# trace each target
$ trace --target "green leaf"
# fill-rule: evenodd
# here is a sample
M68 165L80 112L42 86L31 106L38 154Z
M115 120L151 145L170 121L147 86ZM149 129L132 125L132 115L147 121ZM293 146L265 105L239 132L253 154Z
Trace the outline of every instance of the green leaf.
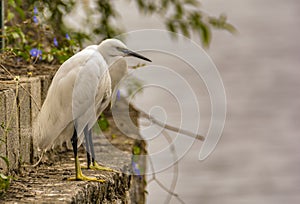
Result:
M184 3L188 5L194 6L195 7L199 7L201 5L199 1L193 0L185 0Z
M12 32L11 35L14 39L19 39L20 37L18 33L16 32Z
M227 17L223 14L221 14L219 18L211 17L209 19L209 24L213 26L216 29L222 29L226 30L231 33L237 33L237 29L231 24L226 22L227 21Z
M22 0L15 0L18 6L21 6L22 4Z
M168 8L169 4L170 1L168 0L162 0L161 3L162 10L166 10Z
M145 6L144 1L142 0L138 0L136 1L139 8L139 9L144 10Z
M8 178L8 177L1 173L0 174L0 178L4 180L7 180Z
M104 115L105 114L101 114L99 119L98 120L98 124L101 130L104 131L108 130L109 126L109 122L108 121Z
M211 33L210 29L206 24L202 23L198 26L200 26L200 36L202 40L203 45L204 47L208 47L210 43L211 39Z
M9 160L6 158L8 157L0 156L0 160L1 159L5 162L7 167L9 167Z
M0 125L1 128L4 129L6 128L5 122L2 121Z
M176 18L177 19L181 19L184 13L184 12L183 8L181 4L177 3L175 6L176 10L176 16L175 14Z
M16 4L14 0L9 0L8 3L8 5L14 8L16 7Z
M179 25L180 25L180 29L184 36L188 37L189 39L190 35L190 34L188 30L187 24L184 22L180 22Z
M25 20L25 14L23 9L19 7L15 7L16 10L20 16L22 20Z
M9 10L7 12L6 21L8 21L8 22L12 20L15 16L15 14Z
M133 148L133 154L136 155L140 155L141 154L141 150L140 147L135 145Z
M113 139L114 139L118 136L116 134L112 134L111 137Z
M170 20L165 24L167 25L167 29L172 32L176 32L177 30L177 29L174 23L172 23L174 22Z
M233 34L234 34L238 33L237 29L231 24L227 23L225 23L223 28L229 32Z
M0 196L4 194L7 189L9 188L10 184L11 177L9 176L3 175L5 174L0 173Z
M54 58L55 57L51 54L47 54L47 60L48 62L52 62Z

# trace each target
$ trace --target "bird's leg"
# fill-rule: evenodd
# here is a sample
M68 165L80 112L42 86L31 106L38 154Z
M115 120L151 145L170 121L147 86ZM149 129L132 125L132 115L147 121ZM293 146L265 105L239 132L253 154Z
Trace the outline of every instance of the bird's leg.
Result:
M90 169L91 160L90 149L90 142L91 142L88 137L88 127L87 125L84 129L84 133L86 145L87 161L87 167L85 168Z
M92 159L92 165L88 168L92 169L97 170L107 171L120 173L118 172L120 171L117 171L108 167L104 167L104 166L98 164L95 160L95 155L94 146L92 138L92 131L90 130L88 130L88 139L90 147L89 150L90 148Z
M78 141L76 129L74 127L74 132L72 138L71 137L71 141L73 148L74 155L75 161L75 171L76 175L75 178L71 178L67 179L72 181L75 180L91 181L104 182L106 181L95 178L88 177L82 174L82 173L79 160L78 158L77 149L77 141Z
M93 144L91 138L90 136L89 138L89 134L91 134L91 132L92 131L88 130L88 126L89 125L85 126L84 131L85 140L86 144L87 160L87 166L82 166L82 168L86 169L90 169L91 165L91 152L94 154L94 148L93 151L92 151L91 150L90 146L91 148L91 144L93 149Z

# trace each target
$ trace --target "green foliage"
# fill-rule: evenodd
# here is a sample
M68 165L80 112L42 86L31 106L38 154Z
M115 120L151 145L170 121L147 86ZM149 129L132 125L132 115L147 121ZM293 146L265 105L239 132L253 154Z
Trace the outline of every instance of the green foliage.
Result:
M0 173L0 197L2 196L9 187L10 186L11 178L10 176L5 176L4 174Z
M169 31L177 33L181 33L187 37L191 37L192 33L193 34L199 35L200 38L204 47L208 47L211 41L212 37L212 28L214 28L226 30L232 33L236 32L234 26L227 22L227 17L223 14L218 18L213 16L210 16L200 10L200 3L196 0L172 0L150 1L135 0L140 11L146 14L157 14L163 17L166 27Z
M140 155L141 153L141 148L137 145L136 144L133 148L133 150L132 150L134 155Z
M7 49L11 51L15 55L18 60L22 59L31 63L36 63L41 61L49 63L62 63L82 47L83 41L97 39L99 41L105 38L113 37L123 32L119 28L117 22L119 15L116 7L113 1L103 0L95 0L95 8L92 8L88 5L89 1L82 1L82 12L87 16L85 20L85 29L79 31L68 27L63 23L64 16L70 14L74 9L76 0L57 0L53 1L43 0L30 0L26 1L16 0L8 0L7 5L5 23L5 34ZM156 15L161 17L165 25L168 30L177 33L181 33L186 36L198 35L202 42L203 46L208 47L212 38L212 28L226 30L232 33L236 31L234 27L227 22L227 18L223 13L218 17L210 16L202 11L200 3L196 0L161 0L155 1L133 0L127 0L135 2L140 13L146 15ZM67 32L70 37L66 37Z
M9 162L7 158L8 157L1 156L0 154L0 159L4 161L7 167L9 167Z
M76 39L72 39L68 36L64 35L57 35L55 28L47 24L48 22L43 11L38 9L39 7L34 4L34 1L29 1L33 3L24 3L19 0L9 0L8 2L5 21L5 30L6 50L12 53L18 61L23 60L26 62L35 63L41 61L49 63L61 63L74 54L74 50L80 45Z
M98 120L98 124L101 130L104 131L108 130L109 126L109 122L108 121L104 115L105 114L101 114Z
M2 196L9 187L10 185L11 177L9 176L4 175L0 170L0 197ZM9 167L9 162L7 158L7 157L0 155L0 160L3 160L5 163L7 167L8 169ZM1 138L0 142L0 146L5 142Z

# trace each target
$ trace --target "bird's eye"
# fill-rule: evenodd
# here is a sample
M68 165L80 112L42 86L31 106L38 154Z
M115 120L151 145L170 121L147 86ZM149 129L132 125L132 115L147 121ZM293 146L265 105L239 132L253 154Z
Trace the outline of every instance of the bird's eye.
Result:
M124 49L120 47L116 47L117 50L121 52L124 52Z
M117 46L117 50L125 54L128 54L128 50L126 48L118 47Z

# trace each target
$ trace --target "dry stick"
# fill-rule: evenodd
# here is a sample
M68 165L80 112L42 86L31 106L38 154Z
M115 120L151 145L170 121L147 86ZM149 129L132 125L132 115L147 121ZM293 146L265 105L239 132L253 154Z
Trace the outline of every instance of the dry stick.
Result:
M177 198L181 203L183 201L179 198L178 194L174 193L176 185L172 184L172 186L170 190L161 183L156 177L156 175L152 159L149 156L149 159L150 167L153 173L152 176L152 178L148 180L148 184L149 184L153 181L154 181L164 190L171 196L173 196ZM166 139L170 145L172 145L171 151L173 152L175 159L177 159L177 155L173 145L171 142L172 142L171 137L166 133L168 132L164 131L163 134ZM177 183L178 175L178 162L176 161L175 160L176 164L175 162L176 169L175 167L176 174L175 172L176 177L175 179ZM169 200L167 203L171 202L169 201L172 199L166 199Z
M167 192L172 195L178 198L178 194L177 194L173 192L172 192L163 185L159 180L155 179L158 185Z
M44 155L44 151L43 150L39 159L35 164L31 165L29 165L29 166L34 168L35 167L39 165Z
M165 131L162 132L163 135L171 146L171 150L174 156L175 163L174 165L174 169L175 171L173 181L175 180L175 182L172 182L170 189L169 189L162 184L156 177L156 174L154 168L153 162L150 156L149 159L150 167L153 173L152 178L148 180L148 184L149 184L153 181L154 181L164 190L170 195L166 200L165 203L170 203L172 196L174 196L180 203L184 204L185 202L181 199L177 193L174 193L176 186L176 185L178 178L178 171L179 173L178 164L178 160L177 162L178 157L176 151L172 142L171 136Z
M146 118L148 119L157 125L172 131L175 132L177 132L193 138L203 141L205 140L205 137L199 134L195 134L186 130L181 129L167 124L165 124L158 120L153 117L147 113L135 107L136 110L141 113L141 116Z
M169 191L174 192L177 184L178 178L179 169L178 164L178 156L175 148L173 142L172 144L172 139L170 135L166 132L168 131L163 130L162 133L163 135L171 146L170 149L173 154L174 160L174 173L173 180L171 184L170 189ZM165 201L165 203L170 203L172 198L172 196L170 193L169 196ZM180 199L178 194L175 195L177 196L173 196L176 198L181 202L182 200Z

